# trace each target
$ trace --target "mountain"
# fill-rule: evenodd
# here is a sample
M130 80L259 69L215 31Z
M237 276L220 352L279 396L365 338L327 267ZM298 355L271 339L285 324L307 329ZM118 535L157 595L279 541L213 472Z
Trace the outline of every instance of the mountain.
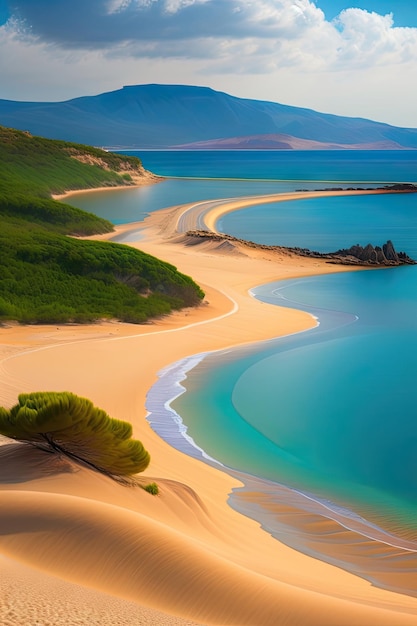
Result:
M219 150L223 149L230 150L339 150L346 149L379 150L393 150L404 149L399 143L389 140L372 142L368 143L346 144L331 142L322 142L306 139L301 139L290 135L280 133L280 134L255 135L195 142L188 144L183 144L177 147L182 149L191 150Z
M0 100L0 124L31 132L46 137L96 145L130 148L167 148L213 140L284 134L294 139L323 143L328 147L344 145L349 148L376 146L387 148L417 148L417 129L400 128L360 118L351 118L317 112L309 109L293 107L271 102L239 98L204 87L150 84L124 87L119 90L92 96L81 97L63 102L21 102ZM244 141L236 148L246 147ZM310 150L319 147L312 144Z

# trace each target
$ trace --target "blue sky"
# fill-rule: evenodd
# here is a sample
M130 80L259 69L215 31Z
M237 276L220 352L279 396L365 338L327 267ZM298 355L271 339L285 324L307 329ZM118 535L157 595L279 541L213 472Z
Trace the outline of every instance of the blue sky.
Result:
M342 10L353 7L364 9L370 12L375 12L383 15L393 13L395 26L400 27L417 27L417 0L358 0L354 1L344 0L316 0L315 5L324 11L327 20L333 20Z
M169 83L203 85L238 96L272 101L353 117L363 117L406 127L417 127L417 91L415 87L417 72L417 0L258 0L0 0L0 98L17 100L56 101L115 90L127 85L150 83Z

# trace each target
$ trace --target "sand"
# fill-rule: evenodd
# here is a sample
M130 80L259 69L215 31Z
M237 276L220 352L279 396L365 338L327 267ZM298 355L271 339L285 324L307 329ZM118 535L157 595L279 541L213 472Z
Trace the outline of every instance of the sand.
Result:
M174 231L180 215L190 207L179 207L152 214L144 223L116 227L116 238L141 231L137 247L172 263L199 282L206 292L204 304L142 326L106 322L89 326L8 327L0 329L0 405L11 406L21 391L67 390L87 397L114 417L131 421L135 434L151 453L151 465L138 479L145 484L156 480L161 493L154 497L138 487L126 488L99 474L33 448L3 440L0 450L0 621L5 624L205 624L209 625L398 626L417 623L417 598L376 588L365 580L290 549L263 531L258 523L232 510L227 503L228 494L241 483L226 474L176 451L154 433L146 421L145 398L160 369L188 355L268 339L312 327L316 322L309 314L260 303L247 293L251 287L278 279L350 270L313 259L236 246L219 247L213 241L190 247ZM399 576L416 577L415 570L398 572Z

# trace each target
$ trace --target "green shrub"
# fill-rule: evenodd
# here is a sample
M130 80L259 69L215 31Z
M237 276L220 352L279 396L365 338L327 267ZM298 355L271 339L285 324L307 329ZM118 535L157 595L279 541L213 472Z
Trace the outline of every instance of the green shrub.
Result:
M132 439L132 426L127 422L111 418L102 410L94 406L91 401L68 392L35 392L18 396L19 403L9 410L0 407L0 434L16 440L30 443L40 448L64 454L73 459L84 463L106 474L114 477L131 475L144 471L149 463L150 457L140 441Z
M144 490L153 495L158 495L159 493L159 488L155 481L144 486L143 487Z

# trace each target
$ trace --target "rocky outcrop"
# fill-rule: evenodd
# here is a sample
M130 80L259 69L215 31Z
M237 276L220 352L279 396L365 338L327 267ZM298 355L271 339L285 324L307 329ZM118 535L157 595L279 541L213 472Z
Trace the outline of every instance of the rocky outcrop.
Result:
M386 193L390 192L397 193L417 193L417 185L413 183L395 183L393 184L386 185L379 187L368 187L364 185L355 187L350 186L348 187L334 187L316 188L315 191L320 192L324 191L328 192L353 191L369 191L376 192L378 191ZM294 190L302 193L312 191L304 188L299 189Z
M344 262L349 262L355 264L393 266L408 264L415 264L416 262L403 252L397 253L392 242L389 240L381 247L370 244L364 247L357 244L348 249L339 250L331 254L334 260L340 259Z
M304 248L295 248L279 246L273 246L265 245L239 239L230 235L210 232L206 231L188 231L182 238L182 242L191 245L197 245L206 241L216 242L219 250L227 241L229 252L231 245L235 244L241 248L254 248L260 250L275 251L281 253L291 253L299 256L324 259L331 263L336 263L345 265L368 266L380 266L384 267L406 265L413 265L417 263L404 252L397 252L391 240L388 240L382 247L369 244L363 247L358 244L354 245L348 249L342 249L334 252L326 253L322 253Z

